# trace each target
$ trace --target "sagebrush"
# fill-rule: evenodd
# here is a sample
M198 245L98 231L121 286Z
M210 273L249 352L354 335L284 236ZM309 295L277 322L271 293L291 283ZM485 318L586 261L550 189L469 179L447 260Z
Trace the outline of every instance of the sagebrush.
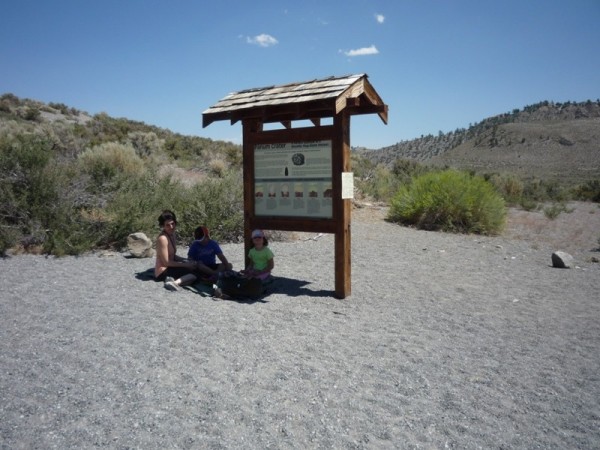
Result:
M506 215L506 209L504 200L496 191L493 186L482 177L450 169L444 171L432 172L416 177L411 183L402 187L392 200L388 220L414 226L422 229L455 232L487 234L491 235L500 233L505 225Z
M82 142L73 136L50 134L41 129L30 128L27 133L0 132L0 254L5 254L8 249L13 248L56 255L73 255L99 248L123 248L130 233L141 231L153 238L158 234L156 219L163 209L173 209L179 213L181 225L179 236L184 244L190 240L193 228L201 224L209 226L216 238L227 241L238 241L243 234L243 205L241 169L229 166L225 159L220 160L218 171L205 166L208 176L199 184L188 185L158 172L156 160L165 157L160 148L161 140L150 134L132 134L120 126L124 142L89 143L88 147L74 151L65 151L65 143Z

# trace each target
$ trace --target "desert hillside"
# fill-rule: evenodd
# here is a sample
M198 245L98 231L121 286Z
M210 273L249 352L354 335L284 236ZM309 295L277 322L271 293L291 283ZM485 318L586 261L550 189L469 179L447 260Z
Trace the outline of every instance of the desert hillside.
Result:
M445 165L474 170L478 172L505 172L514 173L525 178L533 176L543 179L553 179L570 184L600 177L600 118L555 122L511 123L501 125L485 133L478 140L470 140L433 158L431 162L437 165Z
M398 158L406 158L441 166L448 166L476 171L480 173L502 172L513 173L525 178L552 179L570 184L600 178L600 101L579 103L554 103L544 102L486 119L466 129L458 129L452 132L435 136L431 135L408 141L402 141L392 146L376 150L358 150L374 162L390 165Z

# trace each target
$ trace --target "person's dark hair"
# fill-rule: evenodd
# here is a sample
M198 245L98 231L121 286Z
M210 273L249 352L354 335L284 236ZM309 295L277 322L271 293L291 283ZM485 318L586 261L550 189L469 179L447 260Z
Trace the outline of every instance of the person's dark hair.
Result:
M176 223L177 223L177 221L175 213L169 210L164 210L158 218L158 222L161 227L167 222L167 221L172 220Z
M194 237L196 240L200 240L204 238L205 236L209 238L209 232L207 227L203 226L198 226L194 231Z

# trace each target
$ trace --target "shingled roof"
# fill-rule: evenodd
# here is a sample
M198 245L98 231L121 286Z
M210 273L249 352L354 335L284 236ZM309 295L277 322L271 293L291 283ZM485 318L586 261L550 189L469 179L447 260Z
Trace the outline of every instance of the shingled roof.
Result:
M294 120L308 119L315 121L324 117L332 117L345 110L349 115L377 113L385 124L387 121L387 107L369 82L366 74L360 74L340 77L332 77L304 82L244 90L230 94L203 112L203 128L218 120L230 120L232 124L244 119L258 119L264 123L275 122L285 123Z

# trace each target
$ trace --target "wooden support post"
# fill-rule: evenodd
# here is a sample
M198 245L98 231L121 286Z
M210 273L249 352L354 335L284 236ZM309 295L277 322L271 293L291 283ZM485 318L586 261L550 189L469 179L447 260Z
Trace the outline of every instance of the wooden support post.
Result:
M334 202L333 213L335 225L335 294L337 298L343 299L351 294L351 210L352 206L351 199L340 199L336 198ZM350 116L342 112L334 117L333 156L334 154L332 171L334 175L332 182L334 192L341 196L342 172L349 172L351 168L350 147Z
M263 125L259 120L243 120L243 146L242 150L243 154L243 178L244 214L244 270L248 264L248 253L251 247L252 240L251 239L252 225L250 219L254 217L255 198L254 195L254 148L256 135L262 131Z

